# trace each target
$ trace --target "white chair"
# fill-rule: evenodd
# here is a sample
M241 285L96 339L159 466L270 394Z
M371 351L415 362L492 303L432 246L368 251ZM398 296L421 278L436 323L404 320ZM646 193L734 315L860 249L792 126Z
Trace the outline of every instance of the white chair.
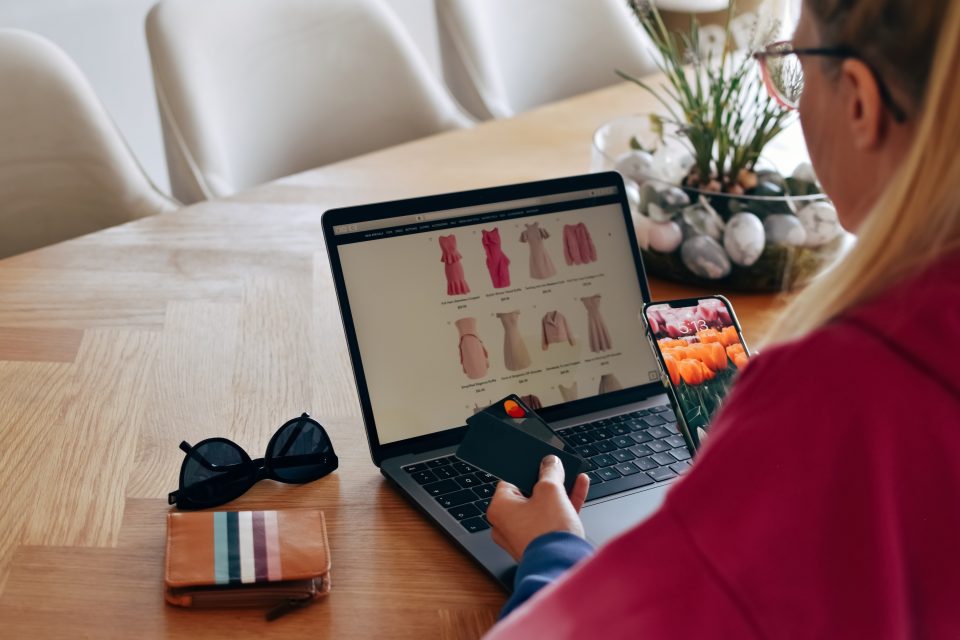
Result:
M444 78L459 103L476 117L482 119L507 117L543 104L617 83L616 69L640 76L656 71L654 47L623 0L435 0Z
M227 195L248 186L449 129L472 125L428 67L395 16L380 0L164 0L150 11L146 26L173 193L185 202Z
M147 179L81 71L66 54L45 39L25 31L0 28L0 257L9 256L135 219L177 208L177 204L158 191Z

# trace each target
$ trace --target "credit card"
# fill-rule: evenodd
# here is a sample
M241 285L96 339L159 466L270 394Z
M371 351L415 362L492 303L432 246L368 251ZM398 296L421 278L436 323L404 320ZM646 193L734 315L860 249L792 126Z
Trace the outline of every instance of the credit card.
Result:
M525 404L519 396L512 394L467 418L466 422L468 426L481 415L488 415L528 433L567 453L580 457L575 447L565 441L537 414ZM586 464L584 471L589 471L596 468L592 462L585 460Z
M548 443L557 448L566 450L575 454L574 450L568 448L565 442L533 411L516 395L510 395L465 420L469 425L481 416L486 415L502 421L526 432Z
M565 472L564 483L568 494L572 489L576 476L587 467L585 461L577 455L569 453L491 415L480 413L469 423L467 432L456 453L457 457L464 461L517 486L524 495L529 496L539 478L540 465L544 457L551 454L556 455L560 460Z

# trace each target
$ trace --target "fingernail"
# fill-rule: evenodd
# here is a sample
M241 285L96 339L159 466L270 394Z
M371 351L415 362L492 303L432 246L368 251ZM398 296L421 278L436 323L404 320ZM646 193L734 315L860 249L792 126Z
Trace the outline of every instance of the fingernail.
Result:
M545 456L542 462L542 466L557 464L560 462L558 457L552 454Z

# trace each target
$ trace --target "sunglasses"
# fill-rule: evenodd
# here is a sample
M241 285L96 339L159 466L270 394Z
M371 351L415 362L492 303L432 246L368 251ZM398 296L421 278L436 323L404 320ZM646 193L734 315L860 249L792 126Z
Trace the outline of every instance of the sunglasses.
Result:
M178 490L169 494L168 501L181 509L199 509L217 506L235 499L244 493L260 480L270 479L285 483L299 484L313 481L329 474L338 467L338 460L329 437L322 425L305 413L282 425L269 441L265 457L254 460L237 444L225 438L209 438L193 446L184 441L179 444L186 455L181 466Z

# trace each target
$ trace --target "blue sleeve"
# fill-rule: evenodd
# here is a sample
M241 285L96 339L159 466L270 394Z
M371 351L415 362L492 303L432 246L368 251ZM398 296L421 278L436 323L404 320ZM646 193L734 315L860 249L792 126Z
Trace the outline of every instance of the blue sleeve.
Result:
M545 586L553 581L580 561L593 553L594 547L587 541L573 534L566 532L553 532L542 535L531 542L524 552L516 573L513 593L501 611L499 618L503 618Z

